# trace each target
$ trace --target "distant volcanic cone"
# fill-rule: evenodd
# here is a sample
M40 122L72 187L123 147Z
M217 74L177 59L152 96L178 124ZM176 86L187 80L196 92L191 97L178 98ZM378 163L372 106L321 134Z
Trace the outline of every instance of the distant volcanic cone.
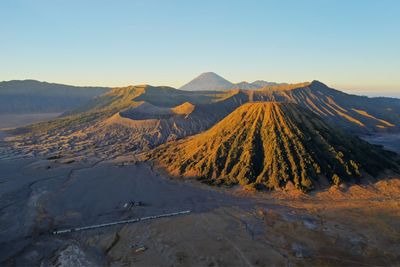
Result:
M172 142L162 145L151 152L148 157L156 160L160 166L172 174L187 177L196 177L212 184L238 184L270 189L283 187L290 183L294 184L296 188L307 191L312 189L318 184L328 181L332 184L338 184L347 181L356 181L365 174L376 175L383 170L397 168L397 163L393 161L394 153L388 152L359 139L336 130L324 122L318 115L293 103L261 102L255 102L242 105L212 128L205 132L179 141Z

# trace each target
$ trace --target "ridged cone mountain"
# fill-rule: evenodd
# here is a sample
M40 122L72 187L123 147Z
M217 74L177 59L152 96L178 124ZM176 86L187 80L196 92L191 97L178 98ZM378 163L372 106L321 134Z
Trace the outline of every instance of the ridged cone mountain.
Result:
M213 72L206 72L201 74L197 77L188 83L179 88L181 90L195 91L200 90L225 90L232 89L233 85L232 83L217 74Z
M298 189L307 190L312 189L323 180L336 184L353 179L357 180L365 173L376 175L382 170L389 168L397 168L397 163L390 160L394 155L355 137L345 134L330 127L316 114L294 103L262 102L246 103L238 108L224 119L206 132L178 141L161 145L148 155L149 159L156 159L160 166L172 174L190 177L197 177L211 183L220 184L235 184L250 185L255 187L278 188L292 182Z

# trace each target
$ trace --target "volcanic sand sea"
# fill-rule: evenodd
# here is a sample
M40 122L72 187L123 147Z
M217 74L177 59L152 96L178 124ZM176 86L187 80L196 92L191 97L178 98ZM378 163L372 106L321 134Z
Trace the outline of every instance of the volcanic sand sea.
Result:
M361 138L373 144L381 145L386 149L391 150L400 154L400 134L396 133L392 134L388 133L383 133L385 134L374 134L366 136L362 136Z
M400 183L398 179L385 180L372 185L355 185L348 188L335 188L311 195L295 194L290 192L258 193L244 191L240 188L210 187L194 181L171 180L166 175L154 172L150 163L134 162L125 159L109 161L70 156L66 158L49 160L37 158L0 161L0 265L29 265L52 264L64 266L112 265L163 266L167 265L186 266L191 265L216 266L327 265L396 265L400 261L400 202L398 197ZM51 234L52 230L173 212L190 209L191 214L56 236ZM128 201L141 201L144 205L127 209L122 206Z
M0 141L7 136L9 135L5 132L0 130Z
M3 129L20 127L35 123L44 121L49 120L61 115L63 113L40 113L36 114L0 114L0 130Z

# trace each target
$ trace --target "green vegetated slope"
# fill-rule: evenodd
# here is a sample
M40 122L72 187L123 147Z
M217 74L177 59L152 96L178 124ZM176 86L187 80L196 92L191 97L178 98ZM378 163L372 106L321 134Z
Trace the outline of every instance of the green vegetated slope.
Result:
M324 178L333 184L338 184L343 181L356 180L366 173L374 175L385 169L398 168L394 160L395 154L381 149L357 138L336 130L323 121L318 115L296 104L290 103L264 102L259 103L255 102L243 105L206 132L179 141L163 144L147 155L148 159L155 159L164 168L172 174L190 177L197 177L211 183L220 184L234 184L238 183L259 188L263 187L272 188L282 187L289 183L293 183L298 188L304 190L310 190Z

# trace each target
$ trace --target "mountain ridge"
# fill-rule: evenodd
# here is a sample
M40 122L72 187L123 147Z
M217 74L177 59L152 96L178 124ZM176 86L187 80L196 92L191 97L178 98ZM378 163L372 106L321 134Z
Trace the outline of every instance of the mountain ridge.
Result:
M42 82L35 80L27 79L29 80L16 80L0 82L0 114L40 113L58 112L61 113L78 107L85 104L86 102L95 97L107 92L111 88L103 87L95 87L73 86L55 83Z
M61 117L55 120L32 125L17 129L12 132L18 135L15 140L21 140L21 143L36 144L30 147L37 151L55 151L62 144L65 149L76 149L73 143L77 141L89 147L96 147L101 150L106 147L116 153L120 151L140 151L150 149L171 140L175 140L207 130L237 108L248 102L288 102L295 103L321 117L332 126L350 133L361 135L367 135L373 133L400 133L400 100L392 99L374 99L347 94L331 88L317 81L303 83L295 84L269 85L257 90L242 90L238 89L221 91L185 91L166 86L157 87L148 85L131 86L115 88L91 100L87 103L66 113ZM43 149L42 142L48 142L48 149ZM136 108L146 102L142 108ZM69 138L76 141L70 143Z
M188 177L197 177L209 183L216 184L238 184L260 188L280 188L291 182L300 190L312 190L323 176L332 184L361 179L363 172L375 175L387 168L397 169L397 163L385 158L389 155L393 157L394 153L384 151L359 139L336 130L327 124L317 115L308 110L293 103L265 102L251 102L241 106L207 131L178 141L167 143L158 147L147 155L147 159L154 159L159 165L173 175Z
M244 81L237 83L233 83L227 80L221 76L213 72L204 72L189 82L179 88L179 89L183 90L192 91L198 91L221 90L230 90L235 89L248 90L252 90L260 88L264 86L281 85L286 83L281 83L269 82L261 80L257 80L253 82Z
M372 98L348 94L328 86L315 80L311 82L278 86L271 86L248 92L254 101L272 101L291 102L296 103L308 109L321 116L330 123L352 132L364 133L375 131L398 132L400 125L400 99Z
M110 155L124 151L138 151L147 150L167 141L177 139L206 130L248 100L248 96L239 91L215 92L193 92L183 91L168 87L155 87L147 85L113 88L110 92L94 99L88 104L72 111L60 118L52 121L40 123L17 129L13 132L18 134L15 140L36 140L30 141L33 145L28 145L29 149L45 153L57 151L61 145L67 150L79 150L83 147L95 147L101 151L104 147L111 150L106 155ZM43 149L43 143L47 143L47 148ZM68 141L71 136L74 142ZM72 145L77 142L79 146ZM50 142L48 136L52 136Z

